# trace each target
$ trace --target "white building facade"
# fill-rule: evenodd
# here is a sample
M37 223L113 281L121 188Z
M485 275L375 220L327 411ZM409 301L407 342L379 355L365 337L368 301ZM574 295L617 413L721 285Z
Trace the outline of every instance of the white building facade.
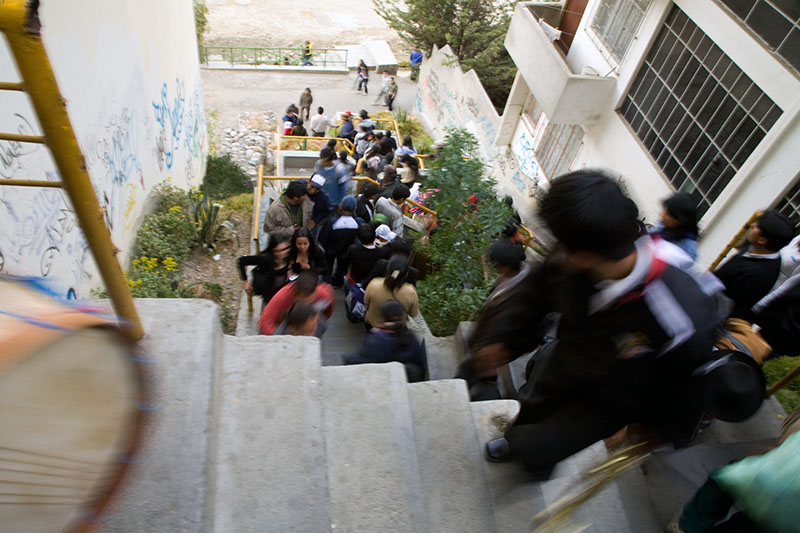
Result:
M520 201L531 202L562 172L585 167L605 167L621 178L648 222L657 222L661 201L675 191L691 193L699 201L700 222L699 263L709 264L756 209L777 208L800 223L800 3L789 0L572 0L561 2L533 2L517 5L505 44L519 71L500 122L496 145L497 156L515 164L498 166L496 175L503 189Z

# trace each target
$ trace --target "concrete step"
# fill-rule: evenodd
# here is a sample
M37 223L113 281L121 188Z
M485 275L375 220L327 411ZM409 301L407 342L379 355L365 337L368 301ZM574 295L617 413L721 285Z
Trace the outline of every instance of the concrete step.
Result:
M208 435L211 430L212 379L222 340L217 305L203 299L136 299L135 304L147 335L138 344L138 356L153 363L143 364L150 390L145 407L150 410L142 441L142 447L129 471L129 476L121 486L109 515L105 519L102 530L117 532L167 531L204 531L208 518L206 464L208 449Z
M216 409L210 472L215 491L212 505L213 531L225 532L238 531L327 531L330 527L321 398L322 394L319 340L313 338L284 336L226 337L215 392Z
M528 533L532 530L531 521L534 515L545 507L545 501L539 483L532 482L530 476L522 470L517 463L491 463L484 459L483 463L493 503L496 531L506 533ZM471 402L471 410L479 441L481 453L484 453L484 446L487 441L499 437L516 417L519 411L519 403L514 400L492 400L492 401Z
M641 470L636 468L608 483L592 498L573 512L571 519L574 524L585 527L584 531L595 533L655 533L663 531L663 527L659 524L647 487L647 483ZM608 459L608 452L602 440L561 462L556 466L551 479L541 484L542 493L547 506L552 505L563 497L573 494L583 487L582 477L589 469L602 463Z
M358 44L356 45L346 45L342 47L347 49L347 68L351 70L357 70L362 58L369 68L374 68L375 64L375 61L370 53L363 44Z
M458 365L469 357L468 349L468 344L467 342L473 331L475 326L475 322L468 322L460 322L456 329L454 336L454 344Z
M451 379L456 375L458 364L456 357L454 345L453 336L441 337L427 336L425 338L429 377L430 380L438 380Z
M464 380L443 380L410 384L408 388L418 459L430 525L430 532L448 532L453 531L483 533L495 531L493 512L478 439L472 417L467 389Z
M416 532L429 531L419 471L404 368L399 362L377 365L333 366L322 368L323 386L324 426L330 501L331 529L350 532Z
M371 40L362 43L374 60L376 72L381 73L385 70L392 74L397 74L397 61L387 42L383 40Z

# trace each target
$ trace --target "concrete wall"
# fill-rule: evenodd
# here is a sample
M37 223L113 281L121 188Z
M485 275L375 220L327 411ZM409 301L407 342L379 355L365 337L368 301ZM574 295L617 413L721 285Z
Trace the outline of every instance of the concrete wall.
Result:
M43 39L95 188L123 266L127 266L136 231L144 214L146 198L154 186L166 180L181 188L199 184L204 173L208 144L191 0L114 0L42 0L40 11ZM80 297L89 296L89 289L100 284L94 263L63 191L0 186L0 273L47 276L57 293ZM58 172L46 147L0 141L0 178L58 179ZM40 134L37 118L24 95L0 91L0 131ZM19 75L4 42L0 40L0 81L18 81Z
M434 132L438 138L444 138L447 127L464 128L473 133L480 142L483 160L491 163L490 151L498 132L500 118L484 89L478 77L473 70L464 73L448 45L439 50L434 48L430 58L423 62L419 79L414 112L420 116L428 129Z

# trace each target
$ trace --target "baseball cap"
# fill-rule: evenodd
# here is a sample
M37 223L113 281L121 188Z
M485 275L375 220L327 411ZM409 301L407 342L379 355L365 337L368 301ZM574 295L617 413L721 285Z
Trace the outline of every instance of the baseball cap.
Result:
M318 187L322 188L324 185L326 181L324 177L318 174L314 174L311 178L310 182Z
M340 205L342 209L349 211L354 211L357 205L357 201L355 197L351 195L346 195L341 201Z

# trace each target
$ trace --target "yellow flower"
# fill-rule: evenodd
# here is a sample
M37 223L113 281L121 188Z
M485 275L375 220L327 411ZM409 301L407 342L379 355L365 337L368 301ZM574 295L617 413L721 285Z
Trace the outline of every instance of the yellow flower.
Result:
M176 205L177 206L173 206L168 210L175 213L177 213L181 212L181 207Z

